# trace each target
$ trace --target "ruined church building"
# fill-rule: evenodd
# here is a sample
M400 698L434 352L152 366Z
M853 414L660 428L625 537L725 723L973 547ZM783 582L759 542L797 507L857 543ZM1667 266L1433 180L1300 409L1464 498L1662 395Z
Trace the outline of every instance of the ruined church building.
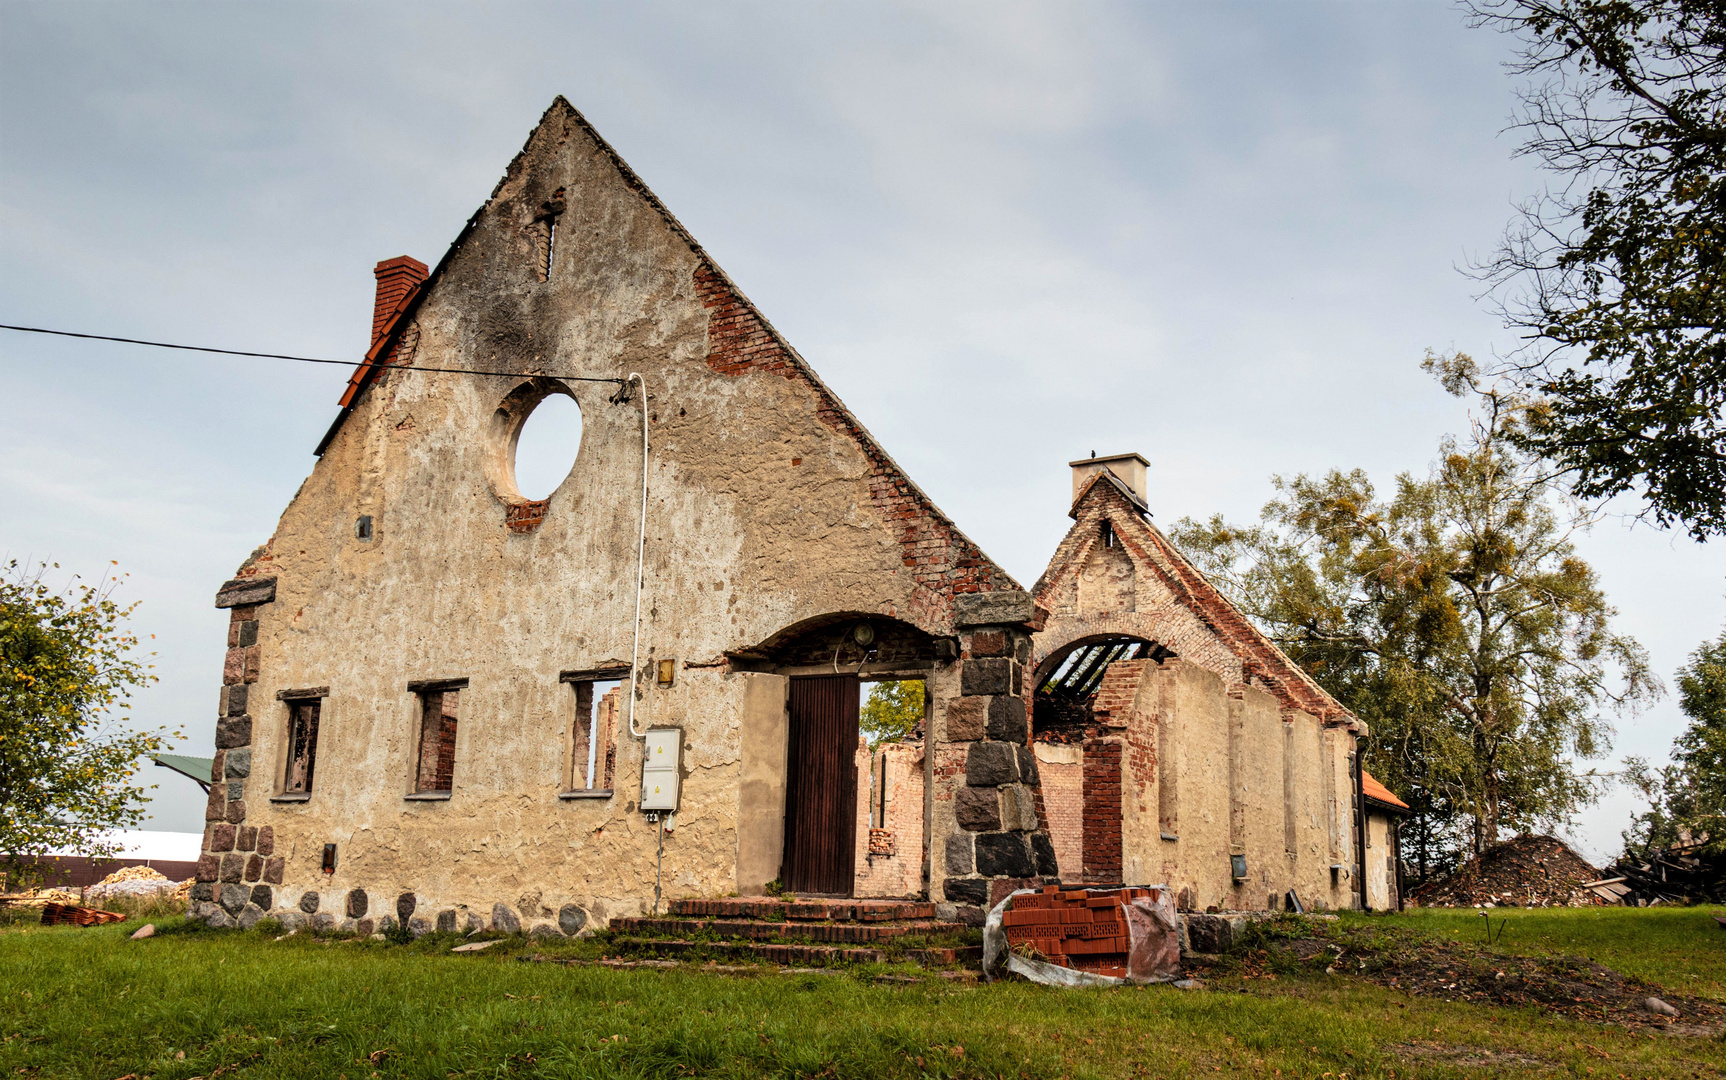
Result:
M284 916L370 932L392 919L451 930L483 925L570 935L673 898L760 894L776 881L797 895L924 898L973 923L1011 889L1051 881L1172 885L1188 910L1329 907L1394 905L1394 829L1375 827L1356 748L1365 728L1249 624L1150 521L1144 459L1132 454L1073 462L1072 525L1037 585L1026 591L941 513L586 120L560 97L434 270L408 257L380 263L372 341L305 481L268 539L217 594L231 620L195 913L219 926ZM547 499L526 499L514 479L515 443L530 412L553 394L574 399L583 419L576 464ZM925 719L913 736L870 753L857 737L862 683L922 679Z

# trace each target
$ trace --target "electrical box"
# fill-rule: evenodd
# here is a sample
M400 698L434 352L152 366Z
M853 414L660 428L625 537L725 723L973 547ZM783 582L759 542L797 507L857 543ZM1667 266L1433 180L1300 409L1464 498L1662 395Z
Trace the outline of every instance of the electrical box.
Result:
M680 762L683 731L679 728L649 729L645 737L640 810L651 812L673 812L677 809L680 790Z

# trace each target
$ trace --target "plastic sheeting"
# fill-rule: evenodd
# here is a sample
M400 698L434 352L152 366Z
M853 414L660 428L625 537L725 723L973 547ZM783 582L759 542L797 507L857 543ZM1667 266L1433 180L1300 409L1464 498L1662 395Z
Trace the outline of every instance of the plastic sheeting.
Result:
M1037 894L1037 889L1016 890L989 911L984 928L983 971L989 981L1011 971L1040 984L1073 987L1139 985L1180 980L1179 924L1172 891L1165 885L1148 886L1151 897L1140 897L1122 905L1131 938L1126 978L1087 972L1022 956L1010 951L1002 919L1017 896ZM1094 896L1118 894L1121 890L1084 890Z

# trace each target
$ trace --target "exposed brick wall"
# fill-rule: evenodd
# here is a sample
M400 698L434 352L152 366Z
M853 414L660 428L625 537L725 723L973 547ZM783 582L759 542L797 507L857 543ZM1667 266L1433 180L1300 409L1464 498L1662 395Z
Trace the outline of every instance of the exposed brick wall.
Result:
M1083 881L1084 805L1084 768L1081 762L1068 763L1039 761L1038 769L1041 781L1041 795L1045 805L1046 826L1054 846L1060 878L1064 881Z
M1118 738L1088 740L1084 745L1082 800L1083 804L1083 876L1086 881L1112 883L1120 881L1123 870L1121 767L1122 745Z
M857 420L704 255L694 275L697 292L709 315L707 363L712 370L734 378L761 371L802 383L815 398L821 422L857 445L870 463L869 487L872 507L896 533L903 564L918 586L912 611L898 616L923 626L947 624L954 594L1018 588L1009 575L993 563L911 482Z
M1095 721L1106 726L1117 727L1127 726L1139 690L1145 668L1156 661L1147 658L1120 660L1108 665L1092 702L1092 715Z
M859 805L854 890L855 897L902 897L918 895L922 887L924 802L923 747L917 743L894 743L881 746L873 755L861 747L857 755ZM877 820L881 806L880 778L883 761L886 766L886 814ZM891 846L891 854L873 849Z
M1040 665L1079 639L1102 634L1128 634L1154 641L1190 662L1218 674L1229 685L1254 685L1274 695L1285 708L1305 712L1327 722L1346 722L1353 718L1252 625L1125 497L1101 472L1078 498L1073 511L1075 521L1032 593L1052 613L1044 630L1036 635L1033 665ZM1111 524L1117 543L1129 553L1136 567L1139 593L1134 611L1078 612L1075 582L1101 539L1104 520ZM1154 587L1169 598L1158 604L1145 590Z

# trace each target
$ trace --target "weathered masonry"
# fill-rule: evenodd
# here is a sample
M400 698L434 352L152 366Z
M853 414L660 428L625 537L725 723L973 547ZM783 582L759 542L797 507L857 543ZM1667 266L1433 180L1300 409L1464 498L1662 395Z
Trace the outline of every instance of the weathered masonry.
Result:
M271 536L217 594L231 621L196 912L220 926L272 916L372 931L392 920L445 929L485 924L562 935L649 909L664 897L756 895L775 880L800 895L925 896L972 920L1011 888L1058 879L1178 881L1194 904L1257 907L1289 887L1313 904L1353 904L1352 762L1358 725L1234 616L1149 525L1141 497L1103 467L1073 507L1078 523L1033 597L936 508L578 112L559 98L435 269L405 257L380 263L372 339L308 477ZM548 496L531 499L516 481L516 441L535 408L557 396L579 406L582 436L573 467ZM858 743L859 686L875 679L922 681L926 710L918 739L868 754ZM1236 847L1250 854L1246 879L1229 876ZM1281 788L1261 790L1264 768L1281 768ZM1228 781L1238 752L1242 795Z

